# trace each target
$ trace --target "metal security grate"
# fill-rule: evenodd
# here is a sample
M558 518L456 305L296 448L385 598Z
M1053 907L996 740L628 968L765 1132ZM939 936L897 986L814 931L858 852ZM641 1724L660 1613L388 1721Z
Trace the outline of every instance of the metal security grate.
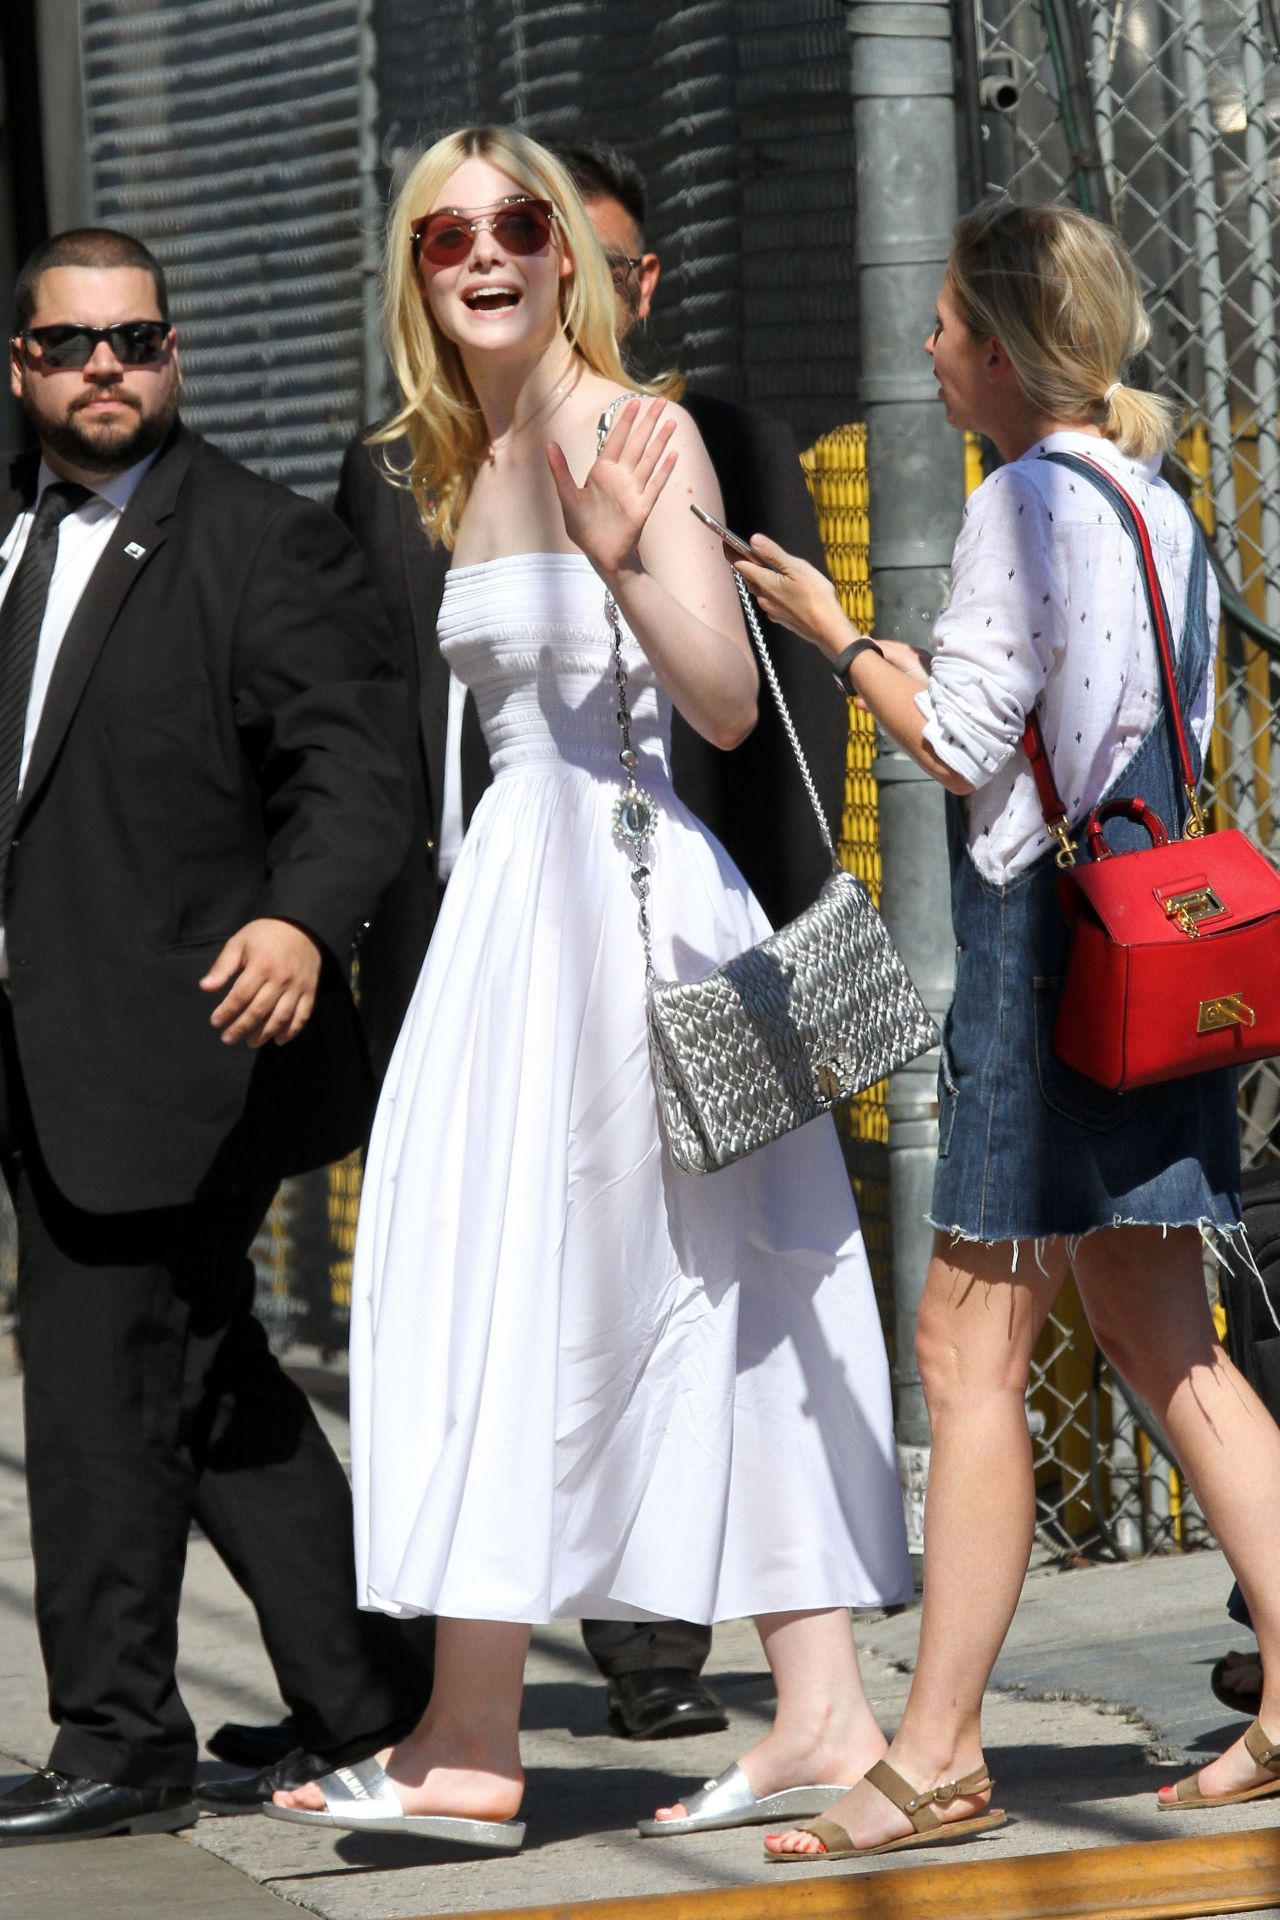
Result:
M83 0L82 37L89 145L97 219L136 234L151 246L167 271L188 374L183 415L236 457L301 491L328 498L343 447L363 416L365 372L361 271L361 0L311 0L291 5L269 0Z
M443 132L476 119L520 123L538 137L605 138L630 152L647 174L650 240L665 264L648 358L654 365L676 363L698 387L733 398L758 400L785 416L804 440L849 417L855 384L853 225L854 166L845 10L839 0L692 0L656 9L642 0L468 0L446 11L414 0L383 0L378 15L377 81L382 159L387 170Z

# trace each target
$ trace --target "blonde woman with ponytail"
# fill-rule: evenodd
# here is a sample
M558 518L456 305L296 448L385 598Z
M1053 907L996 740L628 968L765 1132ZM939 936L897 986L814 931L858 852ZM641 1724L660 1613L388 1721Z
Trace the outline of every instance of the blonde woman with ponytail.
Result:
M474 812L385 1082L367 1157L351 1304L352 1455L359 1601L371 1610L437 1617L435 1687L419 1725L371 1759L277 1799L273 1816L514 1850L523 1836L519 1712L530 1627L558 1618L707 1621L754 1614L777 1687L775 1722L717 1781L641 1822L655 1838L820 1811L885 1750L862 1689L847 1611L901 1599L911 1586L893 1450L888 1374L868 1265L834 1127L827 1119L704 1181L676 1171L664 1149L646 1043L645 966L627 847L620 843L621 741L606 589L620 609L636 778L658 807L651 840L653 961L662 976L698 974L758 939L767 923L728 857L672 791L667 740L672 705L714 744L731 748L754 724L757 681L732 575L688 500L721 512L714 470L688 416L629 383L617 359L612 281L570 179L548 152L516 131L480 126L447 137L408 175L391 220L386 294L389 345L403 400L384 437L409 436L407 472L425 531L453 551L439 624L441 652L474 693L496 776Z
M1018 1599L1032 1540L1035 1500L1024 1397L1035 1339L1070 1269L1100 1348L1157 1415L1239 1580L1254 1618L1266 1682L1258 1724L1195 1777L1160 1791L1160 1806L1174 1812L1280 1791L1280 1592L1272 1562L1280 1530L1280 1432L1219 1345L1205 1299L1203 1242L1243 1258L1234 1075L1218 1072L1116 1096L1065 1068L1050 1044L1069 935L1056 901L1055 845L1045 827L1021 737L1035 710L1073 832L1102 798L1141 795L1180 831L1188 808L1176 774L1134 544L1094 471L1100 466L1135 502L1148 527L1176 646L1180 698L1200 751L1209 733L1217 598L1195 521L1158 469L1173 432L1168 403L1131 385L1131 363L1149 332L1132 266L1112 231L1070 209L1003 204L983 208L958 225L927 348L950 424L988 436L1004 461L969 499L927 665L907 646L854 635L827 582L762 536L753 544L784 573L740 563L768 613L816 645L881 726L947 791L958 978L941 1048L934 1246L917 1328L917 1352L932 1424L921 1643L908 1706L887 1758L820 1820L766 1841L778 1861L849 1855L969 1835L998 1820L982 1750L982 1695ZM1112 848L1145 843L1128 822L1111 823Z

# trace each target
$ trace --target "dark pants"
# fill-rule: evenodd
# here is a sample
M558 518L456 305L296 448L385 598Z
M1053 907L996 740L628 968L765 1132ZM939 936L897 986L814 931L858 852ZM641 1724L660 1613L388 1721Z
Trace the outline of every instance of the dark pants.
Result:
M582 1621L581 1631L586 1649L606 1679L629 1673L665 1669L678 1669L699 1674L709 1654L713 1635L710 1627L681 1621Z
M1274 1418L1280 1421L1280 1333L1272 1317L1271 1308L1280 1316L1280 1164L1272 1163L1245 1171L1242 1183L1243 1219L1248 1231L1251 1250L1265 1284L1266 1298L1256 1280L1243 1268L1220 1268L1219 1287L1226 1307L1228 1323L1227 1346L1233 1360L1253 1386ZM1237 1584L1230 1593L1227 1610L1232 1619L1247 1627L1251 1626L1248 1609Z
M63 1771L122 1784L181 1785L192 1779L197 1742L175 1680L178 1609L189 1525L194 1516L256 1607L263 1640L303 1745L324 1750L411 1715L424 1705L430 1679L392 1621L356 1611L350 1501L347 1481L304 1396L281 1370L252 1311L254 1277L247 1251L274 1193L275 1177L259 1171L182 1207L131 1214L89 1215L71 1205L53 1184L34 1140L15 1053L8 998L0 994L0 1038L5 1070L0 1152L20 1231L18 1306L37 1620L56 1732L49 1763Z

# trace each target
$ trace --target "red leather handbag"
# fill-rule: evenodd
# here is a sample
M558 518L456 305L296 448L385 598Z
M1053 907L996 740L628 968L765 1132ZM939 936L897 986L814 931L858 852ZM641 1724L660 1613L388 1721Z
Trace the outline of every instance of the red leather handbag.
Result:
M1074 932L1053 1038L1055 1053L1073 1069L1111 1090L1122 1091L1280 1054L1280 873L1239 830L1206 833L1177 695L1168 619L1145 525L1133 502L1098 463L1074 456L1100 474L1128 512L1137 544L1183 786L1191 807L1183 839L1171 838L1159 816L1140 798L1113 800L1092 810L1085 827L1090 863L1078 866L1076 843L1050 767L1038 718L1033 714L1023 735L1046 825L1058 843L1059 903ZM1114 855L1105 841L1104 822L1122 816L1147 829L1151 846Z

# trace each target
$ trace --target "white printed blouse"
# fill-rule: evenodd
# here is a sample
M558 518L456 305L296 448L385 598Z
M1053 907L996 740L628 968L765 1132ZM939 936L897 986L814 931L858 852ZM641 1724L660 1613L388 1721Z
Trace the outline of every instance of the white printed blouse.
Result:
M1159 474L1159 461L1136 462L1099 437L1066 430L1052 434L988 477L969 499L953 558L949 603L935 624L931 680L915 701L926 720L925 738L938 756L976 789L965 803L970 851L980 875L999 886L1036 861L1050 843L1021 741L1027 716L1037 704L1057 785L1074 824L1087 815L1134 752L1158 713L1161 690L1155 645L1132 541L1105 500L1088 482L1039 455L1058 449L1086 455L1106 466L1137 506L1148 527L1176 647L1183 626L1193 534L1186 506ZM1205 745L1212 720L1211 669L1186 719ZM1218 588L1210 573L1207 592L1210 632L1217 631Z

